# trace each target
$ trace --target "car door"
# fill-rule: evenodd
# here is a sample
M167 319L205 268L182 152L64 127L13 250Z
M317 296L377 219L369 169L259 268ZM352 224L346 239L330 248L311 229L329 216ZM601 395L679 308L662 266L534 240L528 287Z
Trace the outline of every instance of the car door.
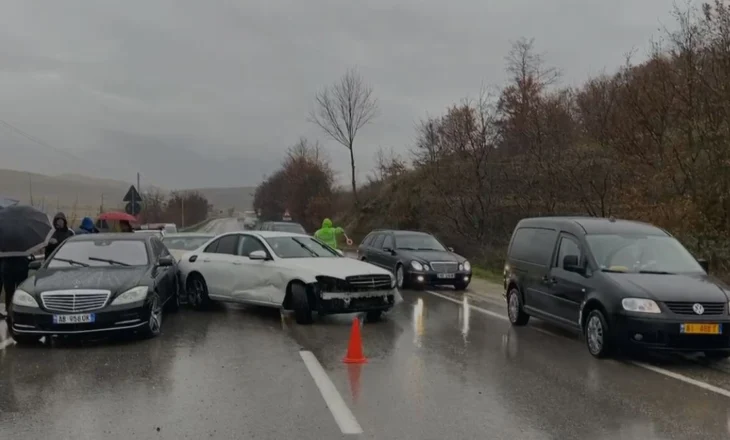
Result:
M374 234L371 233L365 237L361 243L358 247L357 252L357 258L360 260L367 259L367 254L369 245L372 241Z
M384 267L384 260L382 256L382 251L381 247L385 239L386 233L378 233L374 238L371 245L368 249L368 253L367 260L371 263L380 267Z
M164 267L157 265L161 257L171 257L165 245L156 237L150 238L154 261L153 275L155 279L155 285L158 290L158 293L163 296L162 300L166 301L174 294L176 285L176 265Z
M238 234L228 234L221 237L209 245L199 257L196 261L200 261L199 269L203 275L208 286L209 296L215 299L221 299L225 300L230 299L235 283L236 272L234 264L240 238Z
M382 262L382 266L390 271L395 272L395 267L398 260L395 250L396 248L396 243L395 239L394 234L390 233L386 233L385 237L381 246L380 253L380 257Z
M558 234L556 230L544 228L522 228L518 231L519 235L515 240L519 239L519 243L515 242L512 246L519 245L520 249L515 249L517 252L515 258L519 260L519 271L523 282L525 302L525 308L535 310L552 316L555 310L551 294L552 282L550 276L551 263L556 245Z
M280 286L283 281L283 277L279 272L271 258L270 252L259 238L250 234L241 234L241 239L238 244L234 265L236 273L235 282L231 295L233 300L237 301L264 305L279 304L283 303L285 291ZM248 257L254 251L264 251L269 259L266 260L253 260Z
M563 266L563 262L566 256L576 256L579 262L584 261L584 253L582 247L578 238L570 234L562 232L559 239L558 249L555 256L550 273L551 283L552 281L551 292L553 299L553 314L566 321L578 325L580 306L585 296L585 292L586 276L577 273L565 270Z

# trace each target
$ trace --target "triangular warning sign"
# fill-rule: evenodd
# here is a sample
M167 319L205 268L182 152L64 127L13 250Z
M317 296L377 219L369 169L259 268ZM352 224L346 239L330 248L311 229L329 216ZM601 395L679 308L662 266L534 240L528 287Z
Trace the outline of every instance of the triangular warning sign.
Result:
M123 201L127 202L136 201L141 201L141 197L134 185L131 185L128 191L125 196L124 195Z
M288 210L289 209L285 210L283 217L284 220L290 220L291 218L290 214Z

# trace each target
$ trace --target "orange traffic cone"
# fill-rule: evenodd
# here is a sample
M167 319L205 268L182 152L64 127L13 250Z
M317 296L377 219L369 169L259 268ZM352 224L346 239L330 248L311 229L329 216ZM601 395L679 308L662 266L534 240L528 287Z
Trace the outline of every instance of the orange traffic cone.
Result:
M359 319L355 317L352 324L350 338L347 353L343 361L344 363L357 364L366 363L367 361L364 355L363 351Z

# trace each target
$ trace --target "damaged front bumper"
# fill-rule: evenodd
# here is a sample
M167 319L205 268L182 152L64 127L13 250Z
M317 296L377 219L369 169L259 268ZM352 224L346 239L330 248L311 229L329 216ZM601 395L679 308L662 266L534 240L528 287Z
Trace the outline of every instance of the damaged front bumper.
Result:
M319 293L318 304L318 312L325 314L352 313L374 311L386 311L390 309L394 306L397 293L397 289L390 289L388 290L380 290L357 292L323 292Z

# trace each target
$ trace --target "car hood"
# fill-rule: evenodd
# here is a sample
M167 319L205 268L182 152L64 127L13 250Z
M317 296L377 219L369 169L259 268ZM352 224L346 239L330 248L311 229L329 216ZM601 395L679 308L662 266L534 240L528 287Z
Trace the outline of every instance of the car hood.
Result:
M437 251L415 250L396 250L399 254L407 259L416 260L424 262L430 262L434 261L441 262L455 262L460 263L466 260L462 257L449 251Z
M307 258L285 259L281 260L286 266L305 271L314 276L323 275L343 279L349 276L360 275L391 275L390 272L374 265L351 258L342 257L340 258Z
M629 273L620 274L615 273L605 273L609 279L623 290L625 294L646 297L659 301L692 301L715 302L726 302L730 299L728 293L730 289L718 280L703 274L691 275L678 274L674 275L643 274Z
M40 293L51 290L84 289L97 289L110 290L114 293L137 286L146 272L147 267L133 268L124 268L118 267L110 268L104 267L98 268L63 269L41 269L23 285L24 290L31 290L31 293Z
M176 249L169 249L170 254L174 257L177 262L181 261L183 256L184 255L191 251L186 250Z

